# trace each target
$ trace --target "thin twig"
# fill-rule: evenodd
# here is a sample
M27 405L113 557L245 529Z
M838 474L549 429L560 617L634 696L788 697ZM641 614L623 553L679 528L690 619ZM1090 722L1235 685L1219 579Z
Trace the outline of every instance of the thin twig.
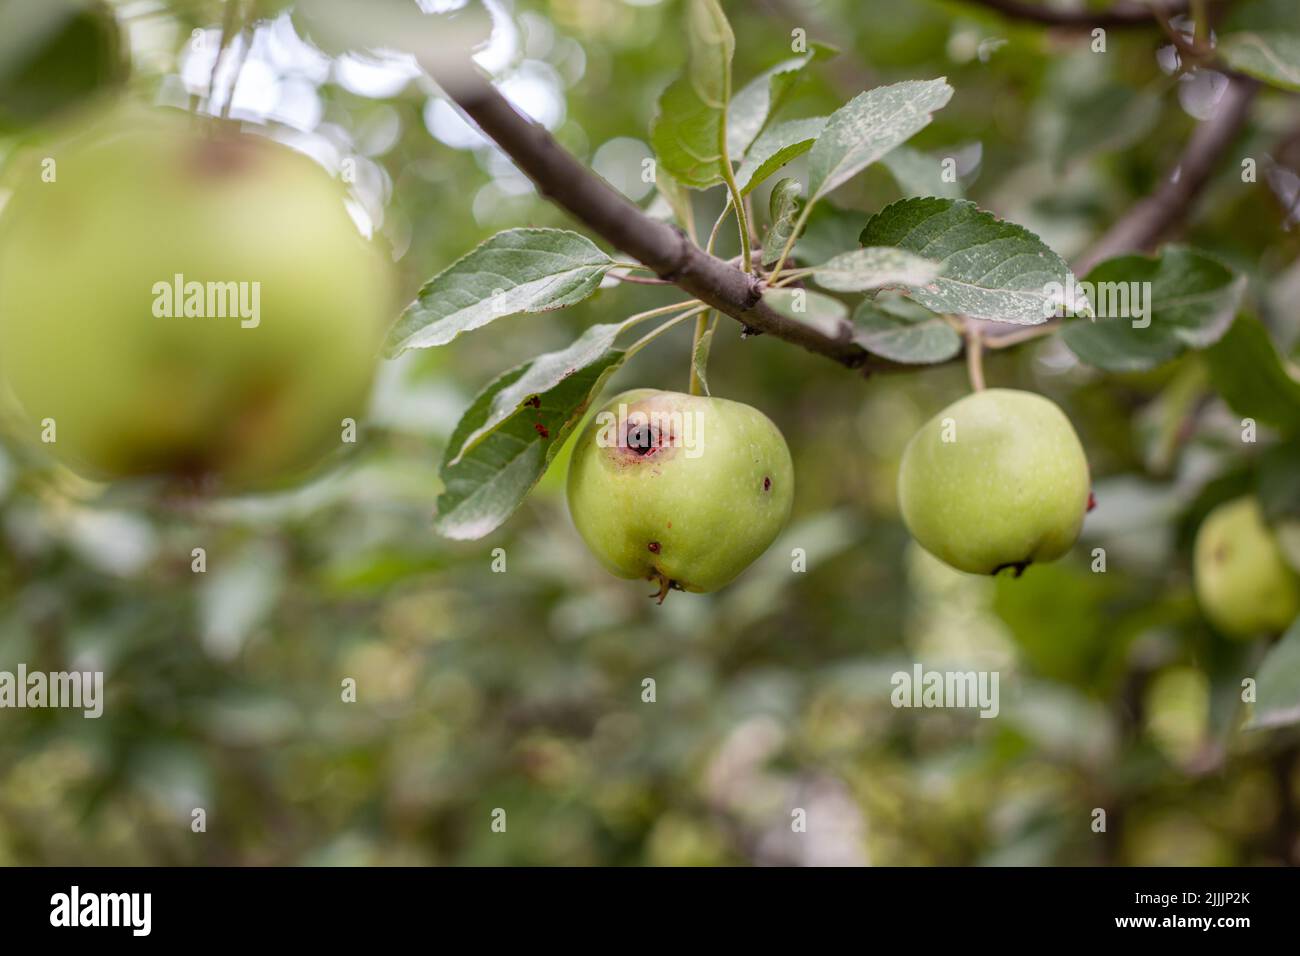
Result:
M612 245L650 268L659 276L753 330L774 336L853 368L887 368L896 364L871 356L852 340L852 326L844 320L830 333L777 312L763 300L759 279L698 248L678 229L650 217L561 148L545 128L517 112L477 70L440 58L427 57L422 64L451 98L536 183L538 190Z
M1156 8L1153 13L1156 21L1178 52L1180 60L1190 61L1193 66L1214 57L1214 50L1201 40L1199 35L1203 21L1197 18L1194 35L1190 38L1172 22L1173 18L1163 9Z
M763 300L762 280L700 249L678 229L651 218L562 149L544 128L517 112L476 70L440 60L422 63L457 104L534 182L542 194L567 211L610 244L638 260L663 279L741 323L748 331L765 333L834 360L847 367L868 371L916 369L872 355L852 341L852 324L842 320L831 334L780 314ZM1074 271L1084 275L1097 263L1120 253L1151 248L1180 220L1243 125L1258 85L1253 81L1235 77L1230 80L1214 117L1198 126L1173 172L1155 194L1133 206L1079 259ZM1001 324L987 323L981 331L984 342L1025 334L1019 327L989 328ZM776 281L799 232L796 228L769 280ZM800 218L806 221L810 204L806 204Z
M966 0L967 3L985 7L1012 19L1022 20L1059 28L1083 30L1099 27L1110 28L1153 26L1152 4L1122 0L1105 9L1066 9L1020 0ZM1188 8L1188 0L1153 0L1153 4L1158 2L1167 13L1175 15L1186 12Z
M721 227L732 207L730 196L729 195L727 201L711 229L705 248L707 252L712 253Z
M702 306L673 317L644 335L625 349L626 356L630 358L665 332L691 317L704 312L707 307Z
M624 331L647 319L668 314L680 310L698 307L698 300L684 300L672 304L647 310L630 316L623 320L620 332Z
M673 285L669 281L653 277L648 277L625 274L618 274L610 273L611 277L621 282L636 284L653 285Z
M1184 150L1155 193L1131 207L1076 263L1076 273L1083 275L1104 260L1123 253L1153 249L1170 230L1187 215L1191 203L1208 182L1219 161L1244 125L1258 88L1254 80L1233 77L1229 82L1212 117L1197 127Z
M1000 349L1012 347L1054 333L1060 324L1058 320L1051 320L1038 325L1016 327L995 337L987 335L983 336L983 345L990 349Z
M750 228L745 205L740 196L739 189L728 159L724 156L722 161L726 186L731 196L731 203L735 210L741 249L741 265L744 272L752 272L752 262Z
M709 328L711 316L709 312L703 312L698 315L694 331L690 360L690 367L688 383L688 392L692 395L701 395L703 391L702 384L696 364L695 358L701 343Z
M240 0L224 0L221 29L217 49L208 79L208 102L210 110L216 87L216 83L219 67L226 49L232 39Z
M251 32L246 26L240 33L243 44L236 62L234 72L228 90L226 98L222 105L220 116L223 120L229 118L235 94L241 74L251 51L253 37Z
M972 389L977 392L985 390L985 383L983 367L983 338L979 326L973 323L968 323L966 330L966 350L968 374Z

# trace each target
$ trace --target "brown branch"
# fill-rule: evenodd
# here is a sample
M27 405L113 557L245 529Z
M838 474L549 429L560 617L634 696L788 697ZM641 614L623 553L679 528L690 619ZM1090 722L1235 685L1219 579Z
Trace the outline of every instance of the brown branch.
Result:
M966 2L985 7L1007 17L1060 28L1083 30L1099 27L1116 28L1154 26L1153 4L1158 3L1165 15L1176 15L1187 12L1189 5L1188 0L1155 0L1151 3L1121 1L1104 10L1064 9L1036 4L1027 0L966 0Z
M1174 165L1167 173L1156 192L1135 204L1071 264L1078 277L1084 277L1098 264L1110 258L1127 253L1151 251L1187 214L1192 203L1208 182L1214 170L1248 118L1250 105L1258 89L1258 83L1247 78L1232 78L1213 116L1198 126ZM999 341L1024 336L1024 328L995 322L981 322L980 327L991 348L1000 348ZM1034 333L1024 338L1035 338L1060 325L1062 320L1053 319L1044 325L1033 326Z
M616 248L640 261L661 277L742 324L749 333L766 333L847 366L867 372L917 368L872 355L852 341L852 324L841 320L830 334L779 313L763 302L761 280L731 263L704 252L675 227L653 219L563 149L543 127L516 111L484 77L466 65L426 61L423 65L464 112L534 181L539 191ZM1083 276L1097 263L1126 252L1150 250L1180 221L1245 122L1258 85L1246 78L1231 78L1215 115L1198 126L1175 166L1156 193L1133 206L1075 264L1076 273ZM978 325L994 349L998 338L1019 334L1023 327L984 321Z
M738 321L750 331L769 334L853 368L878 369L895 365L868 353L851 341L852 325L843 321L832 335L780 314L764 302L758 278L700 249L678 229L650 217L562 148L545 128L516 111L502 95L478 72L439 62L428 62L423 64L458 106L533 180L540 192L619 250L631 256L683 290Z
M1197 127L1178 160L1155 193L1134 205L1095 243L1077 260L1076 269L1080 276L1105 259L1128 252L1151 250L1186 216L1193 201L1207 183L1219 161L1245 124L1251 103L1258 89L1256 81L1235 77L1229 81L1214 115Z

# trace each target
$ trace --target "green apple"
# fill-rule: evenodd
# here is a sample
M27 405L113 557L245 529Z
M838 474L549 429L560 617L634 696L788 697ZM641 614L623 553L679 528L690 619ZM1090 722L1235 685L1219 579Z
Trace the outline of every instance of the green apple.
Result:
M346 210L344 189L312 160L262 136L243 134L182 112L117 108L64 130L15 162L6 179L13 192L0 217L0 374L26 413L25 431L73 469L97 480L156 475L179 477L222 491L268 486L298 475L342 444L343 419L361 420L393 294L388 261L359 231Z
M1300 572L1300 519L1292 518L1283 518L1273 529L1284 560L1292 570Z
M1246 637L1283 631L1300 613L1300 578L1286 565L1277 540L1266 524L1258 501L1252 496L1245 496L1219 505L1206 518L1198 530L1194 547L1194 581L1198 599L1206 615L1215 626L1229 636Z
M618 395L596 413L574 447L566 485L573 522L590 549L611 572L623 578L657 581L661 603L669 589L708 593L729 583L767 549L787 521L793 498L793 467L785 439L772 421L750 406L728 400L641 388Z
M1090 498L1090 476L1085 454L1071 423L1058 406L1040 395L1017 390L991 389L967 395L937 414L912 437L903 454L897 485L903 519L914 538L927 550L957 570L989 575L1011 568L1017 576L1031 563L1055 560L1068 551L1078 537Z

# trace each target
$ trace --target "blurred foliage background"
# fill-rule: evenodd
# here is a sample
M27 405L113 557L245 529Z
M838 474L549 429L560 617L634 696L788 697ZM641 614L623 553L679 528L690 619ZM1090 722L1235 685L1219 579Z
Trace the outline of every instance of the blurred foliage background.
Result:
M1296 730L1244 731L1240 687L1266 648L1223 639L1200 617L1190 585L1190 537L1209 500L1244 467L1237 418L1206 389L1196 354L1144 375L1108 376L1083 368L1053 339L989 356L989 383L1042 391L1067 409L1090 455L1097 503L1071 556L1009 581L953 573L910 543L897 514L894 479L903 444L924 420L968 389L960 366L865 380L775 340L746 339L724 318L709 370L713 393L759 406L783 428L797 467L796 511L786 534L738 583L715 595L674 594L656 608L645 585L610 578L584 550L566 514L562 457L513 520L481 542L440 541L429 530L441 447L472 395L500 370L571 341L582 327L675 300L674 290L614 285L566 313L530 316L382 366L360 443L343 465L294 492L199 504L158 501L137 489L86 484L12 440L0 445L0 669L104 669L107 693L102 720L60 710L0 711L0 862L8 864L1265 864L1296 860L1300 783ZM1035 231L1068 260L1161 178L1213 95L1161 68L1159 29L1112 31L1103 57L1082 38L1009 22L958 0L732 0L738 83L787 56L794 27L843 50L804 81L783 116L819 115L879 83L946 75L958 93L912 145L957 156L966 195ZM427 278L496 230L525 224L572 226L403 59L324 54L306 42L287 3L263 3L208 90L223 8L205 0L115 0L116 42L93 29L20 81L7 57L0 157L20 143L74 62L84 82L163 104L216 112L235 87L229 113L309 153L334 172L353 161L355 216L391 248L409 298ZM493 38L480 60L513 99L602 175L643 205L654 198L640 175L657 96L683 66L681 11L671 0L492 0ZM1186 239L1249 274L1260 315L1288 348L1300 337L1298 235L1287 227L1285 175L1246 184L1228 160L1195 211ZM889 675L913 666L1001 671L1001 715L893 709ZM808 241L833 244L900 191L877 166L823 204ZM1294 165L1295 98L1265 93L1235 153ZM685 327L636 358L610 386L686 387L690 338ZM710 224L723 200L719 190L698 197L698 221ZM806 549L808 571L791 574L791 548ZM1089 570L1092 548L1107 549L1107 573ZM808 833L791 833L793 807L807 810ZM190 572L193 548L206 548L208 572ZM190 832L193 808L207 810L207 833ZM339 699L346 677L357 680L357 703ZM508 812L507 833L490 829L496 807ZM657 702L641 701L643 679L656 680ZM1092 831L1095 807L1107 809L1107 832Z

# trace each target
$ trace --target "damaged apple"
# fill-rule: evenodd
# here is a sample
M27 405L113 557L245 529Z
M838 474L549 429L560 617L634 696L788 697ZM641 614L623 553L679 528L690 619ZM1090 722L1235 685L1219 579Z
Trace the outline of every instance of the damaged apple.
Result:
M568 476L568 498L572 517L581 536L604 566L619 577L654 581L660 602L671 589L707 593L727 585L767 549L787 521L793 497L793 468L786 442L774 423L758 410L736 401L640 388L616 396L598 412L575 446Z

